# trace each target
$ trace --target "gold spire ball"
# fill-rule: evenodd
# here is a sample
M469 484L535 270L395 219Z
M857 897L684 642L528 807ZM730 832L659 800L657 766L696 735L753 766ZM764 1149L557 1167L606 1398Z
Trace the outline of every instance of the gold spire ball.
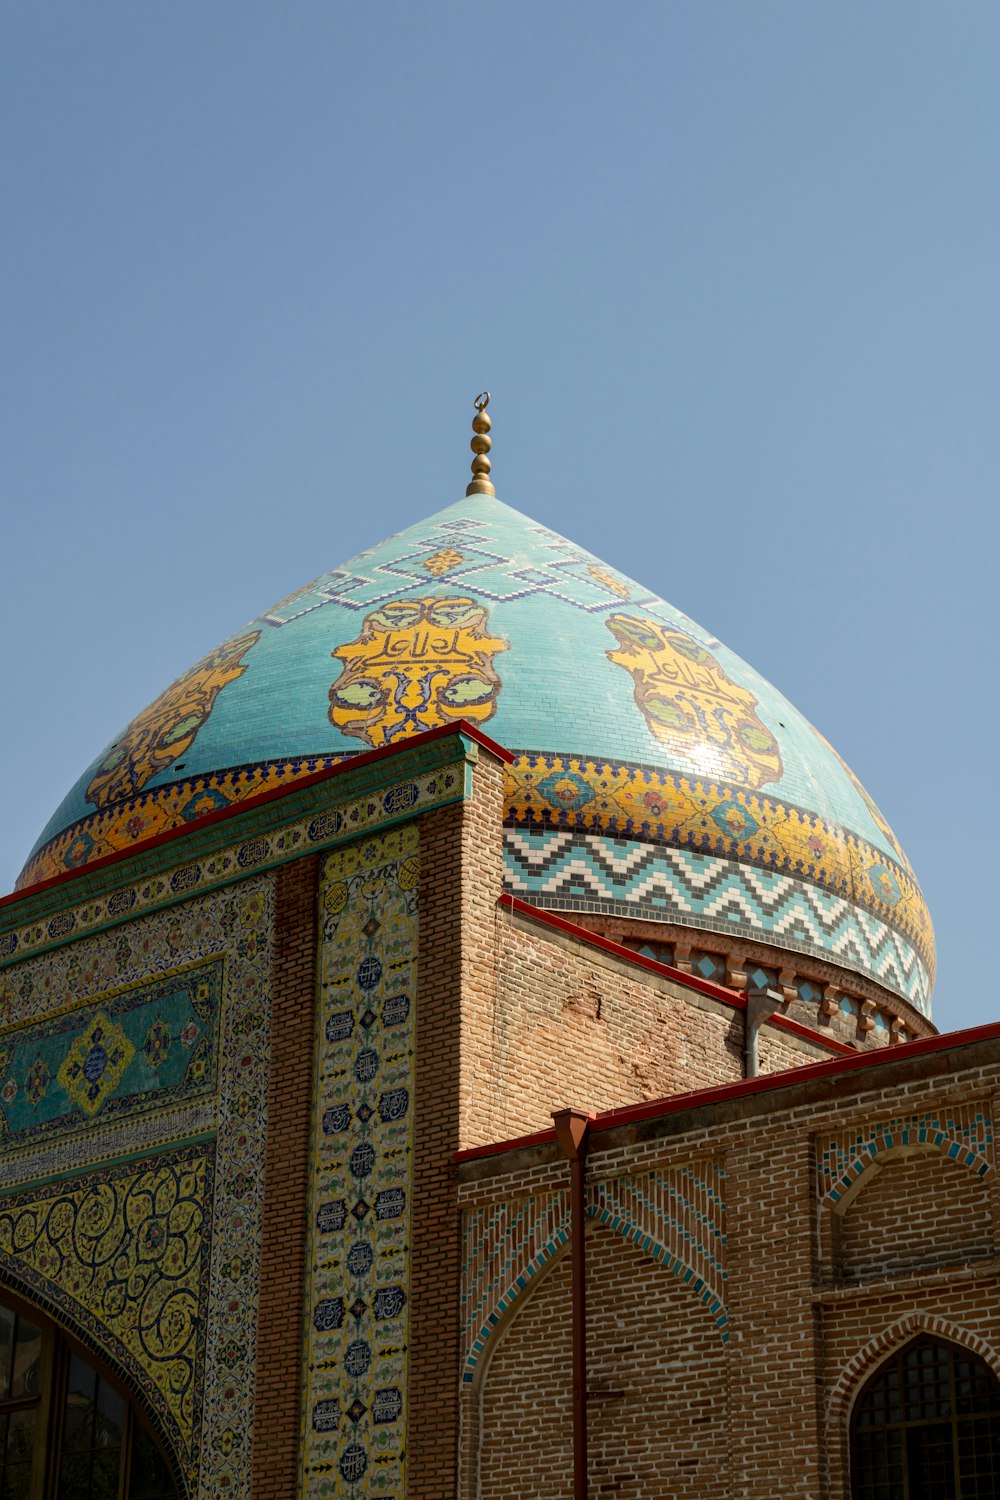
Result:
M475 400L476 415L472 423L474 434L470 445L474 456L471 466L473 478L466 490L466 495L483 494L495 496L495 489L490 480L491 464L488 455L492 447L492 441L489 435L492 424L486 410L490 400L490 391L483 391Z

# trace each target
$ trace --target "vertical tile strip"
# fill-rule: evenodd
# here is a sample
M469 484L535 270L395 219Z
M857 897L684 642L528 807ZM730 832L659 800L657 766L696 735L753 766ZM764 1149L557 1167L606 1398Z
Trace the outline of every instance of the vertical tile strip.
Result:
M410 1211L412 1168L413 1045L416 995L418 831L414 823L336 851L325 862L320 889L320 994L315 1055L307 1299L306 1359L301 1471L303 1495L341 1500L403 1500L405 1473Z

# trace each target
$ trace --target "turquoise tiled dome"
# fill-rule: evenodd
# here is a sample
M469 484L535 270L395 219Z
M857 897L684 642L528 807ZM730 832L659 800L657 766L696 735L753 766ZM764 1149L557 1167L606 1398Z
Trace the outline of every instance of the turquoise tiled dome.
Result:
M508 776L505 842L509 887L544 905L636 915L731 931L822 957L867 975L926 1011L933 977L933 933L918 885L888 824L836 752L775 688L701 627L643 586L494 498L474 494L399 533L324 575L258 617L188 671L123 730L82 775L41 834L18 885L28 885L357 753L463 717L515 752Z

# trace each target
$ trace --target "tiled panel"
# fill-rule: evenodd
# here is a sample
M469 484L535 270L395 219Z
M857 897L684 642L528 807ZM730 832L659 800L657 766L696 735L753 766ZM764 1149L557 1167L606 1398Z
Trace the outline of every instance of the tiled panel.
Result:
M267 1097L273 911L271 878L252 875L233 888L188 900L179 908L147 915L7 968L2 979L4 1082L8 1134L0 1158L0 1275L38 1301L94 1349L106 1355L143 1395L197 1500L247 1500L254 1413L255 1352ZM31 1089L35 1124L17 1107Z
M553 831L546 833L507 829L504 838L506 886L510 893L552 909L644 917L739 936L816 956L868 975L928 1014L931 981L919 956L901 935L854 906L793 877L755 870L727 860L635 842Z
M402 1500L405 1477L409 1248L417 941L418 829L415 823L338 851L327 859L321 885L320 1001L316 1041L303 1427L302 1484L308 1496L358 1500L371 1494Z
M0 1031L0 1138L6 1146L30 1143L54 1134L64 1141L68 1133L154 1106L193 1100L214 1093L216 1083L218 1030L222 993L222 965L217 963L105 997L98 1006L65 1008L34 1027Z

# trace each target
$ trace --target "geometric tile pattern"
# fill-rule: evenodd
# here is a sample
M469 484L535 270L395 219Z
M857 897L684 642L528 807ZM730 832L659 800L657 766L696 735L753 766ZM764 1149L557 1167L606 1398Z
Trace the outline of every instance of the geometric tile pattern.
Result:
M183 899L193 894L286 861L292 855L337 845L463 797L466 786L466 767L460 759L381 786L373 793L346 799L279 828L258 833L152 877L126 885L74 907L61 909L52 918L0 931L0 964L56 945L69 938ZM0 927L18 911L16 905L0 913Z
M336 851L326 860L321 887L321 992L315 1046L304 1391L301 1471L304 1494L353 1500L372 1495L402 1498L405 1486L409 1258L419 859L418 824L414 822Z
M0 1274L18 1280L96 1351L105 1350L147 1399L186 1476L192 1498L247 1500L253 1419L270 1018L273 880L253 873L238 884L59 947L56 951L16 962L4 971L0 1003L7 1027L1 1045L16 1049L21 1029L45 1028L56 1011L75 1026L69 995L92 1026L98 1013L127 1028L130 997L138 1007L216 973L224 977L215 1021L207 1014L205 1030L218 1029L213 1096L195 1082L189 1102L168 1088L144 1105L134 1096L120 1118L106 1106L93 1121L81 1110L78 1127L4 1144L0 1216L15 1208L20 1226L16 1244L0 1241ZM173 1313L151 1279L148 1314L132 1328L142 1280L115 1281L116 1266L135 1254L141 1268L181 1269L197 1234L198 1286L184 1292L183 1306L198 1298L192 1342L178 1358L169 1359ZM70 1254L63 1230L67 1214L76 1216L78 1249L106 1223L100 1245L107 1248L120 1221L117 1205L127 1204L132 1236L101 1272ZM150 1031L149 1057L162 1068L184 1044L175 1037L164 1061L165 1038L151 1015L129 1067L148 1066L143 1045ZM44 1213L47 1229L35 1236L23 1215ZM161 1376L169 1365L170 1373L165 1396ZM108 1294L96 1305L98 1286Z
M580 831L643 844L662 844L696 854L713 856L796 878L861 907L905 939L933 967L934 936L924 898L908 865L890 858L883 850L812 812L764 794L651 767L599 762L579 756L517 752L505 775L505 822L510 827L525 830Z
M54 1132L63 1141L68 1131L125 1114L147 1113L182 1099L186 1104L215 1089L217 1036L223 977L221 962L105 997L99 1007L75 1007L56 1010L40 1025L0 1031L0 1138L6 1146L23 1144Z
M981 1101L957 1105L949 1104L937 1110L900 1116L866 1125L847 1128L831 1136L818 1138L816 1144L817 1197L822 1201L837 1202L879 1155L900 1145L923 1145L935 1148L950 1159L970 1168L979 1176L985 1176L991 1169L990 1157L993 1140L992 1122L988 1104Z
M827 959L845 968L864 971L928 1015L932 980L912 944L877 918L807 882L712 855L573 832L504 829L505 888L513 894L551 908L637 916L735 935Z
M681 1279L707 1308L724 1342L728 1340L728 1319L724 1304L726 1231L723 1190L724 1168L716 1161L703 1161L688 1166L587 1183L587 1215L620 1234ZM483 1353L505 1314L530 1287L532 1282L569 1241L571 1232L569 1190L559 1188L522 1197L468 1208L463 1216L463 1268L460 1310L462 1326L463 1384L471 1384Z

